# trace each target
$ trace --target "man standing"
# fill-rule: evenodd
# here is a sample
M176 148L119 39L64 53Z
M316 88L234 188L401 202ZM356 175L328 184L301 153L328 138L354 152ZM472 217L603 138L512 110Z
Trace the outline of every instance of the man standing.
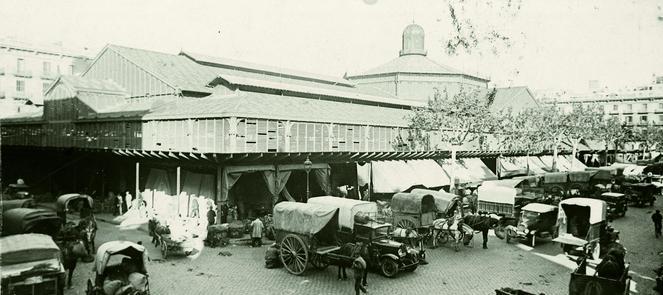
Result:
M660 212L660 210L656 210L656 212L651 216L653 223L654 221L655 229L655 234L656 238L659 238L661 236L662 224L663 217Z
M210 203L209 210L207 213L208 225L212 225L215 224L216 217L216 213L214 210L213 206Z
M192 194L190 198L191 200L191 208L190 217L194 218L198 218L199 216L199 205L198 200L195 194Z
M252 232L251 234L252 244L253 247L260 247L262 244L262 236L263 224L261 220L257 217L256 218L251 224Z
M360 295L360 291L367 294L367 289L365 288L366 272L367 265L365 260L363 259L361 255L357 255L357 258L353 261L352 266L353 271L355 279L354 288L356 295ZM365 248L361 242L357 246L361 248L360 252Z

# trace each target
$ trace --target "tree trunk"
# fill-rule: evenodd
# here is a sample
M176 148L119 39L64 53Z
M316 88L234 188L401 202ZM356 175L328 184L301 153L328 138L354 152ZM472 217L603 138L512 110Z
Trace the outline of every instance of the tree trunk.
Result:
M454 144L451 147L451 161L450 182L450 193L455 194L457 189L456 188L455 174L456 172L456 156L457 148Z
M606 142L605 147L605 155L604 166L608 166L608 154L609 146L608 148L609 144L607 140Z
M573 159L575 159L577 155L577 150L580 140L572 140L572 158L570 165L570 170L573 171L575 161Z
M558 140L555 140L553 148L553 152L552 167L552 171L554 172L558 170L557 167L558 144Z
M526 154L526 171L527 175L530 175L530 169L529 160L530 154L529 150Z

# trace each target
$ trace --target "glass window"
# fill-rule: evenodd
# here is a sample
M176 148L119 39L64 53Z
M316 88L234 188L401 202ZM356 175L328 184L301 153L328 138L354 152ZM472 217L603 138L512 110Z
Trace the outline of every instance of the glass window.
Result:
M43 73L45 74L49 74L51 71L51 63L46 61L44 62L43 63Z
M627 112L628 111L632 111L632 104L627 104L626 107Z
M642 109L646 111L648 107L648 104L647 103L643 103L642 105Z
M16 83L16 92L24 92L25 90L25 81L21 80L17 80Z
M48 89L50 85L50 83L48 82L44 82L42 85L42 92L44 92L45 93Z
M626 116L625 119L626 117L626 122L628 123L632 123L633 121L633 117L631 116Z
M17 61L17 72L19 72L20 73L25 71L25 63L24 59L20 58L18 58Z
M647 122L647 118L648 120L647 116L640 116L640 121L643 122Z
M663 103L658 103L658 109L662 109L663 111Z
M618 105L616 104L614 105L613 106L613 111L617 111L618 109Z
M662 123L663 123L663 115L659 115L658 117L658 121Z
M72 75L74 74L74 65L69 65L69 74Z

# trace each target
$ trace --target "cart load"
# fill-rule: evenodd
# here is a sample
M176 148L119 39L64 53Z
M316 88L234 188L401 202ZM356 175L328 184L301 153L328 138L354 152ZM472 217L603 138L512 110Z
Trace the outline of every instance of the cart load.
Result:
M2 235L4 236L29 233L36 233L45 234L54 237L57 235L60 230L61 224L60 219L53 211L45 209L23 208L18 208L5 211L3 214L3 224Z
M148 258L147 251L143 246L127 241L113 241L102 244L98 249L94 264L94 270L95 274L94 283L89 278L86 295L106 295L117 294L117 292L127 292L121 294L149 294L149 285L147 269L146 269Z
M393 224L400 228L413 229L428 227L432 226L436 216L437 210L434 197L430 194L422 193L396 193L392 198L391 203L391 207L393 214Z
M39 234L21 234L0 238L0 255L2 259L0 263L0 274L2 285L2 294L63 294L65 272L60 257L60 249L50 236Z

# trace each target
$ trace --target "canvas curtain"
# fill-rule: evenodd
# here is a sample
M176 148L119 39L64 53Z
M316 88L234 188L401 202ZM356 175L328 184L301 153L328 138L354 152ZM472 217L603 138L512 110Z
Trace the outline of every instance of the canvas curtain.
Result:
M330 172L330 166L325 163L314 163L311 167L311 172L313 173L322 189L327 195L331 195ZM277 169L279 177L284 179L281 182L284 197L290 201L294 201L294 199L284 187L290 175L290 172L296 170L305 170L304 164L286 164L284 165L278 165ZM287 171L287 177L285 174Z
M268 189L272 196L272 204L277 204L279 197L283 192L285 198L291 201L294 201L294 198L292 198L285 188L285 186L291 174L291 171L279 171L278 174L273 170L264 170L262 174Z
M145 187L148 189L158 191L163 193L171 195L175 193L173 192L168 178L168 174L166 170L162 169L151 168L148 174L148 178Z
M222 174L222 181L220 197L219 201L224 202L228 200L228 194L233 185L238 181L242 174L247 173L258 172L263 171L275 171L275 167L272 165L251 165L249 166L230 166L224 167ZM273 192L274 186L270 187L269 181L265 181L270 192ZM263 178L272 177L263 175Z

